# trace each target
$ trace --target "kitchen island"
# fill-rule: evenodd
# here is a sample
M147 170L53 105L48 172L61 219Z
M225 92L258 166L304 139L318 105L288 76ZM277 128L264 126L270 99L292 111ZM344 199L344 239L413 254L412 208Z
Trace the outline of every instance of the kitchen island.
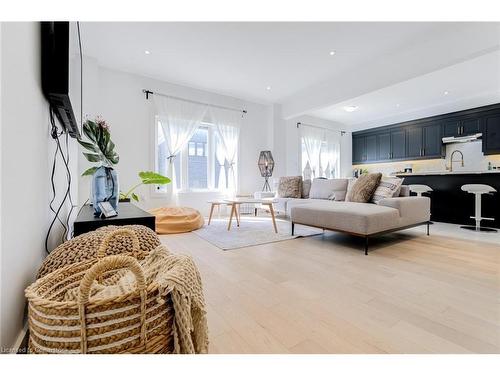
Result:
M467 184L484 184L489 185L496 189L498 192L491 195L487 194L482 194L482 216L494 218L494 221L484 220L481 224L488 227L500 228L500 170L484 171L485 172L475 171L437 172L403 173L395 175L404 179L403 185L420 184L424 184L429 186L434 190L429 194L423 194L431 197L431 220L435 221L465 225L475 225L475 221L469 217L474 215L474 209L475 202L474 195L461 190L461 186Z

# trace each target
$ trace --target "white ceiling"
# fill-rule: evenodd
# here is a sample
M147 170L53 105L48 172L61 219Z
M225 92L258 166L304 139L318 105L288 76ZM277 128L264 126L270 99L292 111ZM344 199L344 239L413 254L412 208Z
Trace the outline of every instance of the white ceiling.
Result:
M121 23L81 23L84 53L97 59L101 65L157 78L171 82L261 101L276 102L331 75L339 73L419 39L428 37L432 31L438 32L454 24L411 23L167 23ZM337 55L329 56L330 50L335 50ZM152 53L146 56L144 50L148 50ZM266 90L267 85L272 87L271 91Z
M491 60L473 63L445 74L446 67L497 51L500 47L500 24L474 23L359 23L352 22L308 23L167 23L85 23L81 24L84 54L95 58L103 66L253 101L268 103L281 103L289 114L307 114L356 126L363 126L372 121L417 111L422 108L485 95L491 100L491 94L498 86ZM359 105L359 111L349 113L338 110L346 103ZM444 90L450 90L450 95L444 99L438 95ZM422 74L443 69L430 78ZM378 82L368 82L370 77L379 77ZM332 49L336 52L333 57L329 53ZM145 49L152 53L146 56Z
M385 125L417 118L450 112L468 108L500 102L500 51L496 51L415 78L341 102L319 110L311 112L312 116L336 121L348 125L353 129L361 129ZM348 112L343 109L347 106L358 106L357 110L353 112Z

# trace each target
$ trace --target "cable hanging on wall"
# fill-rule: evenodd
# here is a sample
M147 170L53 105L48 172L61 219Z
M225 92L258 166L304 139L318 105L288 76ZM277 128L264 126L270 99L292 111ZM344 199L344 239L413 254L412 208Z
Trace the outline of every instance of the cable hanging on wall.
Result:
M56 124L54 108L49 104L49 110L50 134L55 143L55 149L53 157L50 180L52 197L49 203L49 208L53 215L46 234L45 243L45 251L50 254L49 245L49 239L56 223L60 224L63 230L61 234L61 242L65 242L70 237L72 237L71 226L71 218L75 207L78 207L74 204L71 190L72 182L72 178L70 166L70 154L69 133L66 131L59 131ZM79 49L80 63L80 130L82 133L83 127L83 57L81 35L79 22L76 22ZM66 178L66 186L63 197L56 207L57 193L55 180L58 156L63 164L63 172ZM64 220L60 217L62 209L69 202L69 209ZM64 143L61 142L61 137L65 135Z

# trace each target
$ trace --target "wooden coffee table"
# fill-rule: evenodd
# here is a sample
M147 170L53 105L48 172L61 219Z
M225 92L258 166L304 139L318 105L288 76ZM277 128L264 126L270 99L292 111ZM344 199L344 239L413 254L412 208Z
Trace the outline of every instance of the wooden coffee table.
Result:
M275 233L278 233L273 204L276 200L272 198L266 199L244 198L235 198L233 199L228 199L224 200L225 204L231 207L231 211L228 226L228 232L231 228L232 220L233 216L236 216L238 227L240 224L239 206L242 204L259 204L268 207L270 212Z
M207 202L211 204L211 205L209 217L207 226L208 225L210 225L215 207L217 207L219 215L220 215L220 206L222 205L231 206L232 208L232 203L228 202L229 201L222 199L218 199L220 200L211 200ZM236 217L238 225L239 227L239 212L238 210Z

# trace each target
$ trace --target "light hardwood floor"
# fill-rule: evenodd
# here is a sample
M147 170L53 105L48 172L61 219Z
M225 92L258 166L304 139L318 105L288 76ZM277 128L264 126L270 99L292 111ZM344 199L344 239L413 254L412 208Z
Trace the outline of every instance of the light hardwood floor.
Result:
M427 238L423 227L389 235L373 241L369 256L363 255L360 239L329 232L323 235L227 251L222 251L192 233L162 236L162 241L170 250L193 255L202 275L207 305L211 353L500 353L500 244L463 240L432 234Z

